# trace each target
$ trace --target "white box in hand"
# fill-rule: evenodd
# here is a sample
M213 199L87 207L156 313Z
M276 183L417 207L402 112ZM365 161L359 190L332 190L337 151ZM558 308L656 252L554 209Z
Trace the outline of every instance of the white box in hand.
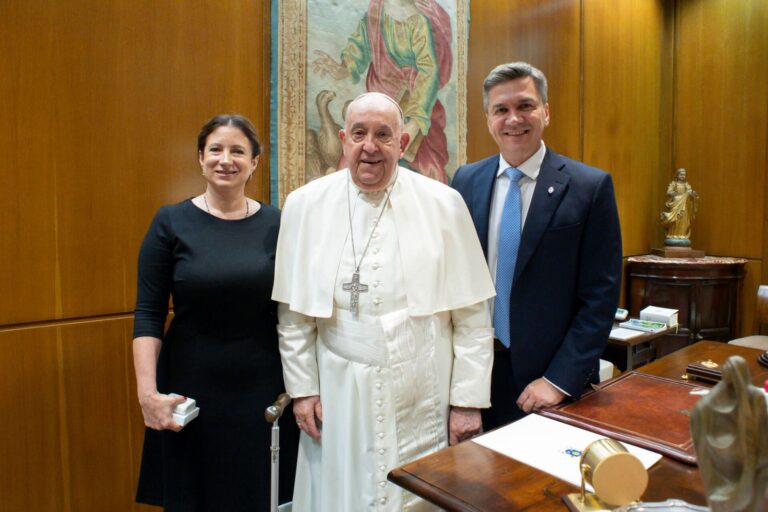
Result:
M185 401L175 407L173 411L173 420L179 425L183 427L197 417L199 414L200 409L196 406L196 402L194 399L187 397ZM169 396L176 397L181 396L175 393L170 393Z
M678 325L678 309L664 308L653 306L648 306L640 311L640 319L644 320L664 323L669 327L674 327Z
M196 407L189 412L185 414L179 414L174 411L173 416L174 421L179 425L183 427L194 419L199 415L200 408Z

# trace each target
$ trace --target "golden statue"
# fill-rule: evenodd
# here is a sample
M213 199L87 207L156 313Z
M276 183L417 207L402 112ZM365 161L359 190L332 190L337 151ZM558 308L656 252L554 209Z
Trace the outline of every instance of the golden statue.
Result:
M666 192L667 200L665 204L666 210L661 213L661 223L666 229L665 245L690 247L691 225L698 208L698 195L686 180L686 170L681 168L676 171L675 178L669 185Z
M691 415L691 430L701 475L710 507L712 512L763 512L768 484L768 410L763 391L752 385L746 360L739 356L731 356L723 366L722 379L709 394L697 402Z

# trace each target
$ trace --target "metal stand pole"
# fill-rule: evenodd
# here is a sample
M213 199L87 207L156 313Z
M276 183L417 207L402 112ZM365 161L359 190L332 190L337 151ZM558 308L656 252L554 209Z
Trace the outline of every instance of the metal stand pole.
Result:
M278 512L279 502L279 453L280 449L279 442L279 434L280 430L278 424L278 420L276 419L273 424L271 431L271 489L270 508L271 512Z
M286 407L290 404L291 400L290 396L283 392L277 399L274 404L268 407L265 412L265 418L267 422L272 423L270 453L271 451L271 471L270 508L270 512L278 512L279 508L279 453L280 449L279 442L279 437L280 431L278 421Z

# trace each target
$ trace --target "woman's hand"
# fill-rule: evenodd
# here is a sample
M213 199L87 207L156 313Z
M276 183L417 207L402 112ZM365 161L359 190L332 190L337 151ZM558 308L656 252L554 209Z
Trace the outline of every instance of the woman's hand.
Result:
M177 424L173 419L172 413L174 408L185 401L187 397L179 396L171 396L157 392L153 392L139 397L139 401L146 426L155 430L171 430L176 432L181 431L183 427Z

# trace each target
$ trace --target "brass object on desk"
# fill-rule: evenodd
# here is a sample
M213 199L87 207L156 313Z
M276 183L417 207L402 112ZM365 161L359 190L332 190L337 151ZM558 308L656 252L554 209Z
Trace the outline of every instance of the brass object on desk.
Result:
M582 512L593 512L606 511L639 500L648 485L648 474L641 461L627 450L623 444L612 439L604 438L593 442L585 450L579 461L582 479L580 493L573 493L563 497L566 504L571 510ZM585 492L587 483L595 490L594 494Z
M713 512L763 512L768 489L768 411L763 391L751 384L750 372L746 360L739 356L730 356L722 367L722 379L707 396L702 397L694 407L691 419L691 428L695 448L708 502Z

